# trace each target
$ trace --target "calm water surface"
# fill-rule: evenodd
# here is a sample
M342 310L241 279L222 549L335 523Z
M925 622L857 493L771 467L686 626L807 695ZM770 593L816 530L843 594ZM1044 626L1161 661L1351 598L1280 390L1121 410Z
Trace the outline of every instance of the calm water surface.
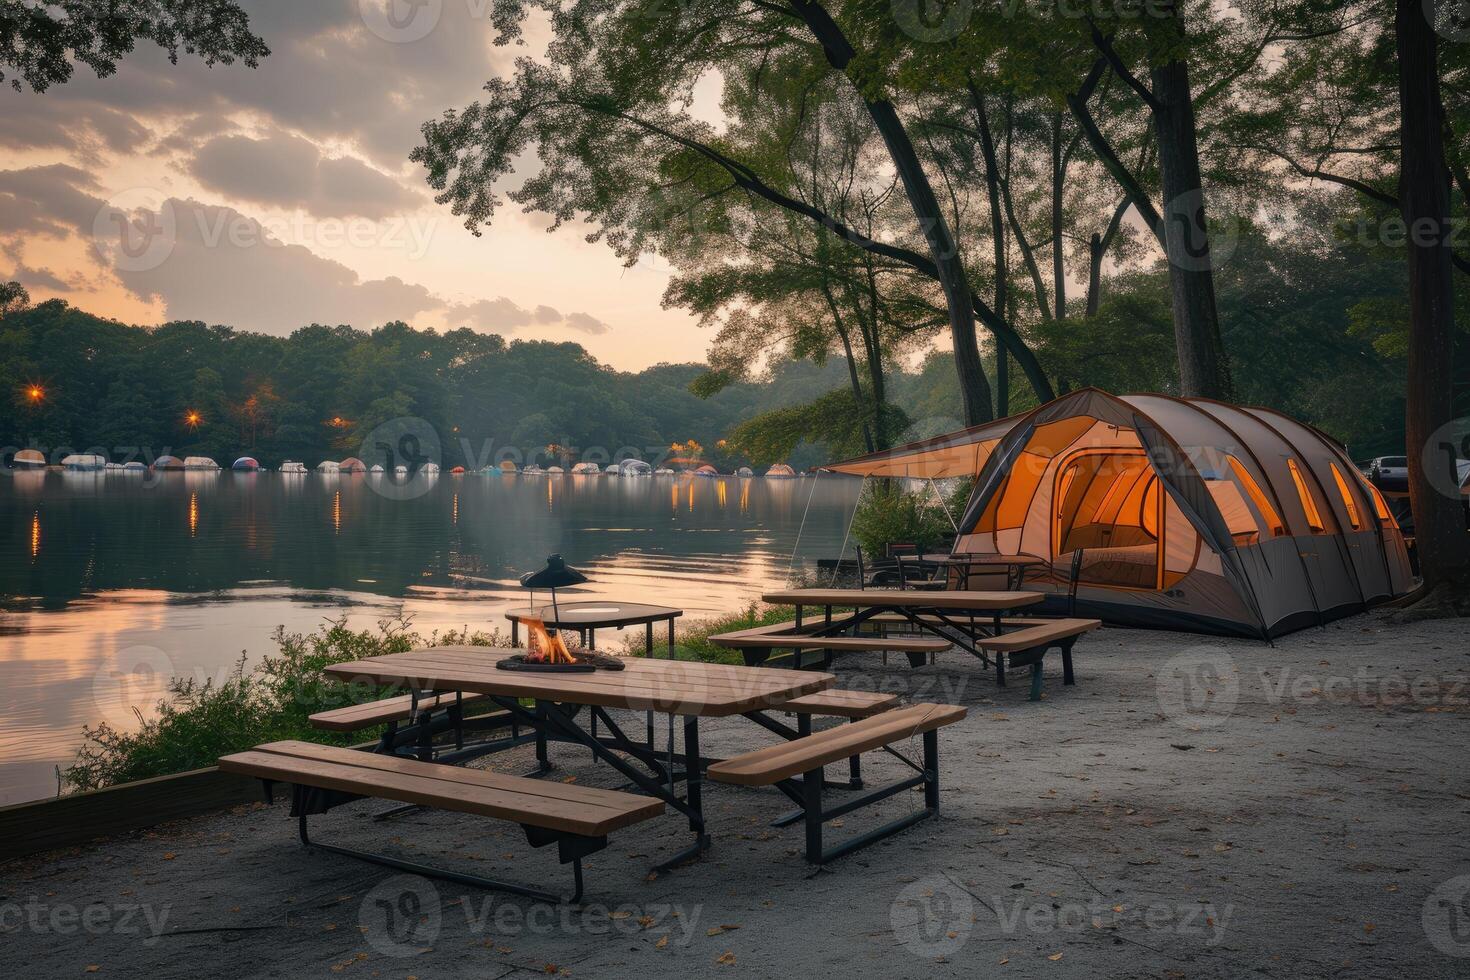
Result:
M798 565L838 553L859 481L829 476L814 480L576 477L438 477L415 499L396 499L384 477L262 474L171 474L155 477L7 472L0 476L0 792L0 805L56 793L55 767L70 761L84 724L137 725L134 706L147 714L169 676L219 677L240 657L270 652L274 627L303 632L345 615L359 629L393 617L410 617L416 630L504 627L503 610L527 598L515 579L558 551L592 578L579 597L655 602L682 608L691 619L737 609L786 579L794 548Z

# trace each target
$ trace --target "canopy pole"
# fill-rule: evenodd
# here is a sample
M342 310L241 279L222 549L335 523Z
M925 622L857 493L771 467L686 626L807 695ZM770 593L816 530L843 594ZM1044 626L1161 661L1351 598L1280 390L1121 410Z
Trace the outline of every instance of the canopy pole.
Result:
M787 583L790 583L795 562L804 528L814 494L817 482L822 474L823 470L817 469L799 527L791 558L788 563Z
M945 514L957 536L959 533L957 524L949 510L943 496L940 493L932 477L928 477L928 482L931 489L939 501L941 508Z
M845 554L846 545L850 537L851 529L855 521L857 511L862 504L862 497L866 487L868 477L864 475L857 499L848 522L841 548L835 564L832 577L828 587L834 587L840 570L840 564ZM859 580L859 589L863 587L863 581Z

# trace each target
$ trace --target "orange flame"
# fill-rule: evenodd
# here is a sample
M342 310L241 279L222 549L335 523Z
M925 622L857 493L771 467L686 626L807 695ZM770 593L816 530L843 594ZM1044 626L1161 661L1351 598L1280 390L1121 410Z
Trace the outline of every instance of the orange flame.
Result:
M527 642L528 652L526 659L533 662L562 663L574 663L575 659L561 638L559 632L549 632L541 619L527 618L521 621L527 630Z

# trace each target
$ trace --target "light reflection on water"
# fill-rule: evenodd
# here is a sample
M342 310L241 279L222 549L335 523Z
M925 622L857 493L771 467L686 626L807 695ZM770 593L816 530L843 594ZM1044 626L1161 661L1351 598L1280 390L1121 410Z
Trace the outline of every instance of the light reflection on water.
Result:
M395 501L371 489L381 477L259 474L174 474L152 479L94 474L18 473L0 476L0 554L12 556L0 568L0 804L54 793L54 765L69 762L85 723L137 724L130 706L151 707L168 676L218 677L240 658L268 652L275 625L303 632L344 614L357 629L406 615L420 631L503 626L503 609L526 598L516 579L557 551L590 576L581 597L659 602L686 610L686 620L737 609L785 581L804 507L812 498L797 560L806 563L838 552L858 482L834 477L785 481L675 478L442 476L418 499Z

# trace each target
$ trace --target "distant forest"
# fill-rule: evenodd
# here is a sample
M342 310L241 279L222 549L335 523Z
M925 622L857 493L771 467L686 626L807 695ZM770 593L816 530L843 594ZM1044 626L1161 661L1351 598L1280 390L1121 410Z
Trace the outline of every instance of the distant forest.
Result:
M611 370L576 343L510 340L461 328L441 334L394 322L370 331L312 324L281 338L195 322L176 322L145 328L102 319L54 300L11 309L0 318L0 447L40 449L56 462L58 452L101 452L118 461L162 454L210 456L226 467L238 456L252 455L269 467L291 458L309 464L358 454L367 435L393 419L422 418L440 435L443 466L484 464L505 450L546 463L625 456L696 455L726 467L775 463L777 453L800 467L863 448L838 420L824 439L794 432L750 453L724 440L744 421L803 402L846 383L839 363L783 362L766 380L732 384L704 399L690 392L691 383L708 371L700 364L660 364L635 373ZM941 357L926 371L895 378L911 415L925 415L925 404L952 404L953 370ZM960 425L959 420L942 414L927 419L927 432Z

